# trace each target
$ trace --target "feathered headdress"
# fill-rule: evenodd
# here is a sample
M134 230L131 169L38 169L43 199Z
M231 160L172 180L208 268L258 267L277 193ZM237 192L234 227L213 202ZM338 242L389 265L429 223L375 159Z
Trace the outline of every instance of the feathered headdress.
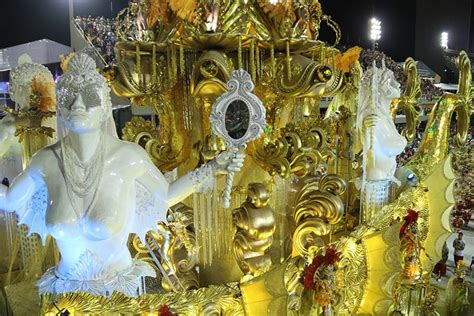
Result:
M54 111L56 106L55 87L55 83L52 75L48 68L40 64L33 63L31 59L26 53L19 57L18 65L11 70L10 75L10 94L11 98L18 106L20 110L36 109L42 112L47 112Z

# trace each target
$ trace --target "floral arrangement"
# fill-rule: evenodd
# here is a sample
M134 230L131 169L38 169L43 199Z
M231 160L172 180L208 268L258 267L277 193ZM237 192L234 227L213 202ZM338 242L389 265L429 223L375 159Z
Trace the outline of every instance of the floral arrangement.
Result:
M323 307L330 306L333 302L333 292L336 287L335 264L341 260L341 254L331 245L325 249L325 253L323 254L316 255L310 264L305 267L303 283L306 290L315 290L315 299L316 303Z
M169 308L169 306L165 304L161 306L158 312L159 312L159 316L176 316L177 314L172 312Z
M419 280L422 274L422 266L420 258L421 251L424 249L419 234L417 223L419 217L419 213L411 209L407 209L407 214L404 218L404 222L401 227L399 234L402 259L401 263L403 268L403 274L408 280L415 281Z
M54 81L45 81L40 79L42 78L35 76L32 81L31 88L30 103L30 107L44 113L49 112L55 111L56 105L55 89L55 85Z

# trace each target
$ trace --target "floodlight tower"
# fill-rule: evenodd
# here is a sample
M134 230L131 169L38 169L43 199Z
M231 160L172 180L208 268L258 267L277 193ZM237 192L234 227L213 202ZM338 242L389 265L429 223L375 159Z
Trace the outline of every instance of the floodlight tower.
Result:
M378 40L380 40L381 36L381 21L374 17L370 19L370 38L372 42L372 47L373 49L377 49L378 47Z
M441 35L441 46L444 50L448 49L448 32L442 32Z

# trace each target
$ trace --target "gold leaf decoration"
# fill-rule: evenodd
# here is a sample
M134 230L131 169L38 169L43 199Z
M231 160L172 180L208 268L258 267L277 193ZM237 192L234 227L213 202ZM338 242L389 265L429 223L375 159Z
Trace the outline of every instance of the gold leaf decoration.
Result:
M402 111L406 117L406 126L401 133L407 140L410 144L415 139L417 128L420 122L419 119L419 112L416 106L422 94L421 87L421 80L418 74L416 61L411 58L406 58L404 65L404 71L407 77L405 86L405 90L399 99L394 99L391 105L392 118L395 118L398 111Z
M237 283L229 283L229 284L217 286L212 286L195 290L182 291L177 293L157 294L146 294L136 298L128 297L120 293L115 292L109 297L80 292L81 293L69 293L58 295L42 295L42 314L52 313L56 314L58 310L63 311L67 310L82 314L91 314L95 315L112 314L133 314L158 313L159 309L165 304L180 315L208 315L208 312L213 310L223 312L222 315L244 315L243 310L240 291Z
M351 68L359 59L362 48L358 47L359 46L354 46L347 50L346 52L336 55L335 60L335 65L337 69L342 71L346 73L350 72Z
M311 181L300 189L297 195L293 218L294 217L296 228L293 234L293 245L294 249L293 253L301 256L305 256L309 255L309 249L314 246L319 247L324 245L323 241L319 237L327 235L331 232L332 226L341 220L344 209L344 204L340 196L346 191L346 184L344 180L336 175L331 174L323 176L319 181Z
M161 9L161 5L163 5L162 1L155 0L151 0L149 4L149 8L147 16L147 25L148 29L154 28L153 27L159 19L160 15L160 10L164 10L165 9Z
M191 23L193 19L196 11L197 2L194 0L170 0L169 5L171 9L176 15L177 16L182 19Z
M309 122L296 124L290 123L282 130L282 136L271 141L267 139L258 143L254 156L259 164L271 175L277 174L284 178L286 178L293 174L301 178L309 174L322 160L326 145L325 133L322 127L325 124L319 120L313 120Z
M269 269L272 263L271 258L266 252L271 246L273 242L273 236L276 226L272 207L268 205L270 197L270 193L263 183L250 183L248 186L248 194L247 199L240 207L233 210L233 224L236 232L233 237L233 250L234 256L240 268L247 276L251 275L256 276L265 272Z
M130 142L134 142L140 144L143 148L145 145L148 141L156 136L158 132L158 129L152 122L141 117L135 117L128 122L127 122L122 130L122 135L123 133L122 139Z
M258 0L259 5L261 6L263 10L269 17L275 21L275 24L279 24L283 22L287 17L293 24L296 20L296 16L292 1L284 1L273 4L266 0Z
M53 137L55 131L53 128L40 126L42 127L34 127L18 126L14 135L19 137L19 141L21 142L25 139L25 135L27 134L38 135L43 135L47 136L51 138Z
M158 20L165 24L172 23L172 16L170 8L167 0L150 0L148 5L147 24L149 29L153 27Z
M60 66L64 74L66 74L68 71L68 66L69 62L75 55L74 51L66 56L62 55L60 55Z

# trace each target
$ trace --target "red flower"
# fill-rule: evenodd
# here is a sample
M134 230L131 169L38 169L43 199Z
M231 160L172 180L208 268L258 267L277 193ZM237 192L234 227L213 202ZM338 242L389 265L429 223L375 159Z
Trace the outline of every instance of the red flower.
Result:
M322 266L326 266L333 265L340 260L340 253L336 251L333 245L327 247L324 255L318 255L314 257L312 263L305 267L303 275L304 276L303 280L304 288L307 289L313 289L317 290L317 285L314 280L314 276L317 270Z
M331 245L326 249L325 260L326 265L332 265L339 261L340 259L340 253L338 253L334 247L334 246Z
M316 271L324 262L324 257L322 255L318 255L313 259L312 264L315 268Z
M404 219L406 223L408 221L410 223L415 222L417 221L419 217L419 213L411 209L408 209L407 214Z
M174 316L178 315L170 311L169 306L165 304L166 305L161 306L159 310L159 315L162 316Z
M409 225L413 223L416 223L419 217L419 213L411 209L408 209L407 214L404 218L404 224L401 226L399 235L400 237L404 235Z
M306 275L305 273L303 284L305 289L313 289L314 287L314 279L313 281L314 274L307 273Z

